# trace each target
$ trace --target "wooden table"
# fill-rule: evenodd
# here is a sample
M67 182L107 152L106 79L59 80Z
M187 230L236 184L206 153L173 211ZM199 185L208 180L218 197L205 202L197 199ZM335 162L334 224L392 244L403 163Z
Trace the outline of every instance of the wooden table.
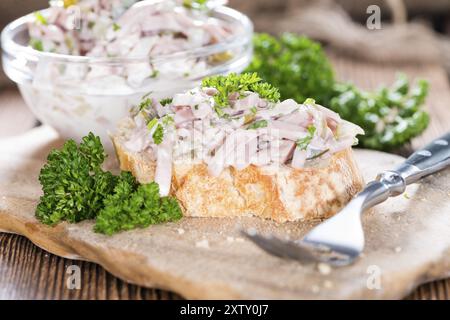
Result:
M100 266L93 263L64 259L51 254L35 246L23 236L0 233L0 299L180 299L179 295L162 290L144 288L128 284L111 275ZM428 79L431 84L431 91L427 104L431 117L431 124L424 134L413 141L412 146L398 151L405 155L424 143L450 129L450 95L447 77L443 69L438 65L408 65L400 66L372 64L351 59L343 58L333 53L329 53L334 63L338 76L343 80L349 80L366 89L374 88L382 84L390 84L394 79L397 71L401 71L413 77L422 77ZM15 89L2 89L0 93L0 138L21 133L33 127L37 122L24 105ZM450 299L450 279L425 284L416 289L407 299ZM66 273L67 267L73 265L79 266L81 271L81 290L71 290L67 288L66 284L70 274Z

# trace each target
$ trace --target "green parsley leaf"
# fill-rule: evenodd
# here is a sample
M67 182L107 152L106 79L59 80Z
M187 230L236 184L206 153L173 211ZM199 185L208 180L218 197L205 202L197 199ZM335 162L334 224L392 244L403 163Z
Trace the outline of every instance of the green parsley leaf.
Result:
M297 147L301 150L306 150L308 146L312 140L314 136L316 129L316 127L312 125L310 125L307 129L308 133L306 137L298 139L296 142Z
M268 126L268 122L265 120L258 120L260 121L256 121L251 124L246 128L248 129L254 129L263 128Z
M113 22L113 31L117 32L118 31L121 29L121 26L115 22L114 24Z
M207 0L183 0L183 6L189 9L206 9L206 3L209 1Z
M168 114L166 115L161 118L162 122L163 125L167 127L168 126L174 124L174 118L170 115Z
M316 104L315 100L311 98L307 98L304 102L303 104L306 105L314 105Z
M160 104L163 106L165 106L172 103L173 99L171 98L167 98L160 100Z
M155 143L156 144L158 145L162 143L164 135L164 130L162 125L160 124L158 124L158 125L152 136Z
M150 98L146 98L142 100L139 106L139 111L141 111L145 109L148 109L152 104L152 99Z
M32 48L38 51L44 51L44 49L43 42L41 40L32 38L31 40L30 38L30 43L29 43Z
M150 130L152 130L155 125L158 124L158 119L156 118L154 118L150 120L147 124L147 128Z
M47 19L43 16L41 12L38 11L34 13L35 19L36 17L37 22L43 25L48 25L48 23Z
M159 74L159 71L155 69L154 69L151 75L150 74L150 78L157 78Z

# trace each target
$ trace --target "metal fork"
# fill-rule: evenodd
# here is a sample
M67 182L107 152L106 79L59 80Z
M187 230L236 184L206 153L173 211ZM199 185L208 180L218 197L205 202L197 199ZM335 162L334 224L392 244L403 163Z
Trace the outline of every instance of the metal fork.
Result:
M347 206L336 215L315 227L302 239L295 241L288 241L272 236L264 236L257 233L253 230L243 231L243 234L268 253L281 257L293 259L303 262L324 262L334 266L344 266L353 263L360 255L364 247L364 234L361 221L361 216L364 211L386 200L390 197L398 196L404 192L407 185L417 182L424 177L440 171L450 165L450 131L448 133L433 141L424 148L414 153L404 162L392 170L386 171L378 175L375 181L370 182Z

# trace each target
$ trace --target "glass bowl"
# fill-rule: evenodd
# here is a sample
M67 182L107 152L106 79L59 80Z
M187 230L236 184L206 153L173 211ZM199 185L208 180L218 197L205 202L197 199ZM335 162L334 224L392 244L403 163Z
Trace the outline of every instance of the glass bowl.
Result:
M195 87L203 77L233 72L240 73L249 63L252 56L252 47L253 25L247 16L233 9L221 6L210 11L210 16L228 23L238 32L224 42L152 58L95 58L83 56L75 56L37 51L28 46L29 38L26 24L34 19L33 14L22 17L7 25L1 35L3 67L7 76L17 84L24 99L37 118L43 123L52 126L65 139L72 138L78 141L90 131L100 136L108 149L112 147L108 137L108 132L113 132L118 121L128 115L130 108L139 104L144 95L151 93L152 97L159 99L170 97L175 93ZM144 70L151 63L158 71L158 76L143 75L138 70Z

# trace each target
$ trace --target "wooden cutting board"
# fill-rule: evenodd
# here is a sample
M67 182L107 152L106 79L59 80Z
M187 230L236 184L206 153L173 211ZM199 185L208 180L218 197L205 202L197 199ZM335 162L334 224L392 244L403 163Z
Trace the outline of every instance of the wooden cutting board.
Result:
M67 258L87 260L98 263L115 275L127 281L144 286L162 288L177 292L187 298L298 299L337 299L402 298L422 282L450 276L450 169L424 180L420 185L408 186L406 195L391 199L375 208L363 217L366 236L366 249L362 258L350 267L330 269L326 266L306 265L268 255L240 236L239 231L243 228L253 227L264 233L271 233L294 239L303 235L314 223L305 224L295 223L278 224L253 218L227 219L184 218L179 222L153 226L148 228L121 233L111 237L95 234L92 230L93 222L73 224L62 223L53 228L40 224L34 217L34 211L41 192L37 176L50 149L62 145L54 131L46 127L40 127L21 136L0 142L0 230L24 235L37 245L53 253ZM401 157L380 152L355 150L357 161L367 181L374 178L377 172L389 168L401 161Z

